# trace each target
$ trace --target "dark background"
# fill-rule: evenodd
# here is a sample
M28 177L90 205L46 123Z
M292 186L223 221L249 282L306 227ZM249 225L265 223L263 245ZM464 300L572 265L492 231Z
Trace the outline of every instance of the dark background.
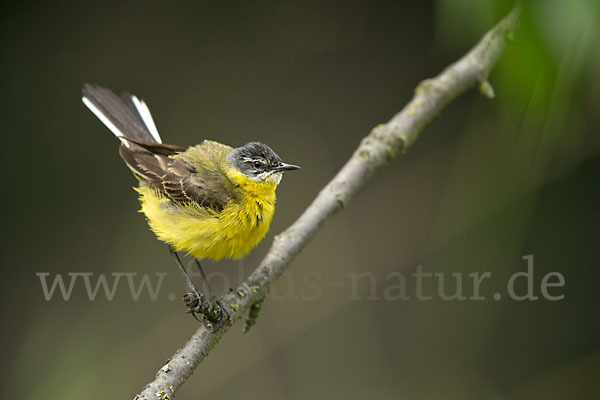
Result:
M134 93L147 101L165 142L189 146L210 138L235 146L256 139L270 144L286 161L302 165L302 171L287 174L278 191L278 208L268 237L242 262L205 263L220 293L235 285L261 261L273 237L297 217L373 126L386 121L410 99L415 86L461 56L512 7L509 1L370 2L362 1L254 2L240 1L41 2L4 0L0 6L0 106L2 122L2 312L2 399L89 399L133 397L198 326L168 294L186 290L164 245L155 239L138 210L133 178L118 157L116 140L79 101L82 83L91 82ZM600 199L600 107L599 7L596 1L538 1L530 3L515 41L489 78L498 96L490 101L473 90L452 103L428 126L413 147L375 175L343 212L326 225L295 261L267 301L257 325L245 336L236 324L177 394L182 398L247 398L508 399L599 398L600 368L598 306ZM57 293L46 302L37 272L62 273L87 272L110 274L119 272L167 273L156 302L145 293L135 302L123 280L111 302L101 295L91 302L80 280L67 302ZM481 285L485 301L414 300L415 283L409 276L420 264L426 272L463 273L465 294L471 294L467 273L490 271L493 277ZM492 300L493 292L505 293L509 275L527 268L523 256L534 254L534 285L538 297L541 278L553 270L564 275L566 286L550 293L566 295L562 301ZM396 271L406 275L408 301L383 299ZM352 274L364 272L372 275L353 286ZM424 291L436 294L436 281L427 282Z

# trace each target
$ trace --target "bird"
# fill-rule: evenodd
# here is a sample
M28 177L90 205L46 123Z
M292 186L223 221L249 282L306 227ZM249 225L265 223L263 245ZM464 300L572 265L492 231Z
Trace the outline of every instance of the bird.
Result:
M137 192L141 206L140 210L145 216L149 226L159 240L167 243L176 263L198 300L203 296L195 287L182 264L178 253L182 252L194 258L211 293L211 298L216 301L200 263L201 259L221 260L225 258L238 259L248 254L266 235L274 214L276 198L275 192L285 171L298 170L299 166L286 163L267 145L256 140L235 148L210 140L203 140L200 144L188 147L163 143L148 107L144 101L126 92L119 96L109 89L86 83L82 90L82 102L120 141L119 155L138 180ZM189 312L200 312L197 308L189 307Z

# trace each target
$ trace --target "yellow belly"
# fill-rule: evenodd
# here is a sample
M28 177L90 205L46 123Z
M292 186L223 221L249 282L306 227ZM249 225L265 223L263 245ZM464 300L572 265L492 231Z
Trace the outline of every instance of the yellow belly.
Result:
M217 212L197 206L176 206L167 199L157 194L155 190L147 187L136 188L140 196L142 208L140 211L144 213L152 230L160 240L167 242L177 251L184 251L196 258L207 258L217 261L224 258L238 258L244 256L261 241L267 232L274 213L274 187L272 197L264 198L249 196L242 202L231 201L221 212Z

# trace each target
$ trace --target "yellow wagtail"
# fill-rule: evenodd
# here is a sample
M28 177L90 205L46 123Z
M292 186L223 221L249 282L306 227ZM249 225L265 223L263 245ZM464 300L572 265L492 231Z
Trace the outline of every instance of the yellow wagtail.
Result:
M177 252L183 251L194 257L211 294L211 301L218 305L198 260L205 258L216 260L227 258L239 258L245 255L262 240L267 232L274 213L276 187L280 182L284 171L299 169L296 165L286 164L268 145L258 142L250 142L236 149L214 141L205 140L201 144L187 148L163 143L148 108L144 102L133 95L124 92L120 97L108 89L85 84L82 91L82 102L122 141L118 152L139 181L139 187L135 188L139 195L141 210L145 215L151 229L159 239L168 244L178 266L184 275L193 293L200 304L202 298L184 269ZM190 312L200 312L197 308L189 307Z

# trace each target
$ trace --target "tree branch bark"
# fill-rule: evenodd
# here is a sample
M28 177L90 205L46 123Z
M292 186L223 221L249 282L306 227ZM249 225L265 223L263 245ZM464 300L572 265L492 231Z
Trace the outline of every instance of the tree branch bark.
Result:
M283 273L289 264L328 219L345 206L356 191L368 180L372 173L412 145L423 128L447 104L470 87L478 84L481 93L490 98L495 94L487 80L488 74L513 36L518 24L521 7L517 5L512 11L482 38L478 44L465 55L434 78L425 80L419 84L411 101L387 123L375 127L362 141L351 157L333 179L325 186L306 210L288 229L276 236L268 253L254 272L233 292L225 296L221 301L229 310L232 319L215 333L202 325L186 343L158 372L155 379L144 388L134 399L170 399L233 324L252 306L263 300L272 285Z

